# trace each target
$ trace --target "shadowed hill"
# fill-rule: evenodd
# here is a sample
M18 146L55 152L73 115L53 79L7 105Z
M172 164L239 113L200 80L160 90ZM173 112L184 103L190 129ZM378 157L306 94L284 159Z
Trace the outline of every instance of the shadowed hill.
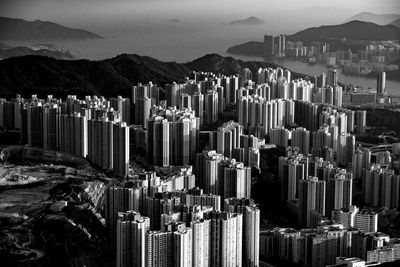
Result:
M254 72L259 68L276 67L275 64L261 62L237 60L231 57L225 57L215 54L210 54L187 63L181 64L173 62L163 62L153 58L144 56L123 54L110 59L100 61L80 60L59 60L52 58L40 56L24 56L0 60L0 97L14 97L16 93L28 98L32 94L37 94L41 97L51 94L57 97L64 97L70 94L75 94L81 97L88 95L103 95L107 97L119 95L130 98L132 85L139 83L146 83L150 81L161 86L174 81L182 83L191 71L205 71L230 75L238 73L243 68L248 68ZM292 78L304 77L304 75L292 73Z
M249 42L231 47L227 50L227 53L240 55L251 56L258 56L262 55L264 47L264 46L263 42L249 41L251 42Z
M110 59L101 61L79 60L58 60L51 58L39 56L28 56L11 58L0 61L0 95L5 96L13 96L20 92L24 97L36 93L42 96L49 94L59 97L64 97L69 94L75 94L80 96L91 95L97 95L112 96L121 95L127 97L131 95L130 89L132 85L141 82L153 81L154 83L161 84L175 80L178 81L182 80L189 71L185 67L175 63L164 63L150 58L133 55L123 55Z
M216 74L233 75L238 73L244 68L248 68L254 73L260 68L275 68L280 66L273 63L268 62L254 61L245 61L236 59L232 57L224 57L217 54L208 54L191 62L185 63L185 66L192 70L200 71L218 73ZM295 77L305 77L305 75L294 73Z

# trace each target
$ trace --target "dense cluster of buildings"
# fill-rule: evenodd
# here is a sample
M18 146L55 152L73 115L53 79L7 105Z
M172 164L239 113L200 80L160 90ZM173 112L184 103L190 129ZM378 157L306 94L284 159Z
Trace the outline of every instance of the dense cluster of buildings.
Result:
M364 49L360 49L356 51L350 50L352 49L331 51L331 44L317 41L306 44L300 41L293 42L291 41L286 41L286 35L281 35L277 36L265 35L264 38L263 55L267 57L286 57L304 59L309 63L320 63L335 67L341 67L344 73L349 73L359 75L366 75L372 72L393 71L398 70L398 65L390 63L396 61L399 57L399 46L391 42L372 42L366 45Z
M259 234L260 212L252 199L238 198L227 198L222 203L220 195L206 194L199 188L154 192L157 186L138 184L133 185L126 185L109 187L107 192L106 213L106 218L113 241L117 248L117 266L259 266ZM154 184L155 176L153 172L142 177L144 183Z
M297 230L290 228L278 228L268 231L262 232L260 238L260 252L262 256L268 257L272 257L300 264L304 266L375 266L381 263L394 261L400 259L400 240L396 239L391 239L388 235L378 232L371 232L365 233L355 228L344 229L342 224L327 222L314 229L307 229ZM346 263L346 261L357 263L354 265Z
M266 260L273 258L313 266L331 265L357 257L359 262L380 262L398 260L398 241L378 232L378 209L384 207L397 210L400 204L399 147L393 144L392 153L357 147L355 136L366 131L366 111L343 108L345 94L338 82L338 74L333 70L311 80L293 79L289 70L265 68L254 72L244 68L239 75L227 76L200 72L194 73L183 83L167 84L164 89L150 82L133 86L130 98L84 97L68 96L64 101L50 96L43 100L34 95L29 100L19 96L11 100L0 99L0 128L21 131L21 144L83 157L99 168L119 178L107 187L90 187L85 194L97 208L100 198L104 204L105 222L110 242L116 249L116 266L260 266L260 255ZM277 157L277 180L280 186L279 198L271 200L298 220L292 224L302 230L275 228L260 234L260 211L253 199L252 188L256 183L262 169L262 154L280 147L285 152ZM269 52L284 55L288 52L284 35L277 37L266 36ZM152 170L138 173L130 170L130 160L139 156ZM360 184L363 206L359 208L353 205L353 196ZM379 93L384 94L383 81Z
M62 152L86 158L101 168L111 170L115 175L123 177L127 176L129 168L129 134L130 112L130 99L120 97L107 100L103 97L86 97L83 101L69 95L65 101L53 98L50 94L46 99L39 99L36 95L32 95L31 99L24 99L19 96L10 101L2 100L0 105L2 110L3 123L1 126L11 130L16 129L21 131L21 144L37 148ZM8 109L12 110L8 114Z

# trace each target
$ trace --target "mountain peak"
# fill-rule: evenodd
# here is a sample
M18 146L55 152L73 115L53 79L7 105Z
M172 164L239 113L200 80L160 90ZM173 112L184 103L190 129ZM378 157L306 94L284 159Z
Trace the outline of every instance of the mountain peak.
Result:
M267 23L265 21L258 18L254 16L250 16L250 17L240 20L238 20L232 21L227 24L231 25L256 25L263 24Z

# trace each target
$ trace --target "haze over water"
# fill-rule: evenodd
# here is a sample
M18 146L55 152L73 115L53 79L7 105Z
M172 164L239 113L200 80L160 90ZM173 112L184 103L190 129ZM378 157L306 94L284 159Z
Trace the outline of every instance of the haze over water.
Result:
M217 1L207 0L202 1L188 0L117 0L113 1L99 0L83 0L79 1L67 0L3 0L0 4L0 16L15 17L31 20L39 19L52 21L69 27L85 29L101 35L104 39L72 41L51 41L58 46L69 50L75 57L97 60L113 57L123 53L149 56L165 61L187 62L209 53L217 53L223 55L229 47L249 41L263 41L263 34L291 34L309 27L331 24L340 24L350 17L360 12L367 11L378 13L396 13L400 8L400 3L395 0L376 1L372 0L339 0L335 2L315 0L306 1L288 0L221 0ZM309 66L296 61L286 60L278 63L294 71L315 75L327 70L323 65ZM367 88L376 88L376 80L340 74L340 78L347 82ZM267 23L254 26L242 25L233 26L225 24L229 21L246 18L254 15ZM388 89L396 94L400 94L400 82L387 81ZM5 42L10 45L33 44L26 42Z

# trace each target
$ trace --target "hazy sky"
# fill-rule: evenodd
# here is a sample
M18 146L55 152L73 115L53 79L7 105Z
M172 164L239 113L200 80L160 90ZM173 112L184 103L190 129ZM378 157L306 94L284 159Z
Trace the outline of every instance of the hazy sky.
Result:
M400 1L395 0L272 0L0 0L0 16L17 17L30 20L39 19L52 21L75 27L83 27L89 29L99 29L123 26L126 21L158 22L172 18L177 18L187 22L224 22L254 15L269 22L288 24L288 30L291 23L308 25L315 24L326 24L339 22L359 12L368 11L379 13L400 13Z

